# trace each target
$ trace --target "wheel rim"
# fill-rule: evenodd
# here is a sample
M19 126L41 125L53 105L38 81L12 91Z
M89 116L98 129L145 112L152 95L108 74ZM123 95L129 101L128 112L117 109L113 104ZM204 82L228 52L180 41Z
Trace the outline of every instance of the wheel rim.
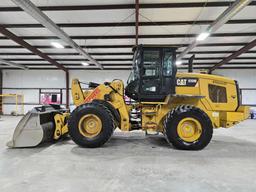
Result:
M180 138L185 141L188 142L193 142L197 140L198 140L201 135L202 131L202 127L200 122L197 120L193 118L184 118L179 122L177 131Z
M87 114L80 119L79 124L79 132L84 136L90 138L92 138L96 136L101 132L102 128L102 123L99 117L93 114Z

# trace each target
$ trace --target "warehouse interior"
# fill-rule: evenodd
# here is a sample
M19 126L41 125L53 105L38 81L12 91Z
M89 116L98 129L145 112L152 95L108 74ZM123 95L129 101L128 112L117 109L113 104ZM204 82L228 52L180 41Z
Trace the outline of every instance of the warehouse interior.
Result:
M256 80L256 0L110 0L106 1L94 0L22 0L0 0L0 7L0 174L0 192L10 192L19 190L26 191L111 191L224 191L256 191L256 168L255 164L256 154L255 128L256 120ZM171 47L176 50L175 66L179 73L187 73L190 67L196 73L233 79L239 83L239 106L248 106L248 114L244 121L229 128L214 129L212 139L208 146L200 151L178 150L167 142L163 134L147 134L140 130L125 132L116 129L111 138L105 145L98 148L83 148L68 138L34 147L9 149L6 144L11 138L18 123L33 108L48 104L56 104L72 112L77 108L72 93L72 79L79 79L83 88L89 88L83 82L92 82L100 84L118 79L123 81L125 86L134 67L134 48L138 45Z

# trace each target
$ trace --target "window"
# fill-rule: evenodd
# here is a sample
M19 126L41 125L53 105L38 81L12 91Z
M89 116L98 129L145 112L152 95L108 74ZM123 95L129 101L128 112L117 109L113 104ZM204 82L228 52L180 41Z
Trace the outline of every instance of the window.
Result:
M227 97L226 88L224 87L211 84L209 84L208 87L209 92L209 96L212 102L215 103L227 103Z
M141 55L140 57L141 52L137 50L134 55L133 60L133 70L131 72L127 81L127 85L128 84L138 79L139 79L139 64L141 61Z
M57 101L57 97L58 99L57 94L53 94L52 96L51 94L51 101L52 103L56 103L58 100Z
M166 76L172 76L172 68L173 68L172 64L173 66L172 61L172 52L168 51L164 52L164 58L163 71L163 75Z
M144 77L157 76L159 75L160 59L160 52L157 50L151 50L149 51L144 51L144 64L143 73L142 73Z

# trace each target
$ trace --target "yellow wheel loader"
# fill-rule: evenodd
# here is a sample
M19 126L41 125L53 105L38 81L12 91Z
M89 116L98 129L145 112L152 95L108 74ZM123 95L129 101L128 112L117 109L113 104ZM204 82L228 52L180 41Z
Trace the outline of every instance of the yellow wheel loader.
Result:
M78 79L72 80L72 93L73 101L76 107L70 114L66 111L55 106L42 107L33 110L26 115L20 122L15 130L13 138L8 144L9 147L33 147L50 140L57 140L65 135L69 134L73 141L80 146L85 147L99 147L106 143L111 137L115 128L119 128L123 131L129 131L141 129L148 134L162 133L168 142L178 149L191 150L200 150L207 146L212 138L213 128L226 127L230 127L245 119L249 116L249 107L241 105L241 99L237 82L231 79L219 76L206 74L186 73L177 73L175 62L176 53L175 48L156 46L146 46L140 45L134 48L133 67L125 89L124 84L121 80L116 79L111 82L105 82L101 84L90 82L88 90L83 90ZM124 96L128 96L131 100L127 101Z

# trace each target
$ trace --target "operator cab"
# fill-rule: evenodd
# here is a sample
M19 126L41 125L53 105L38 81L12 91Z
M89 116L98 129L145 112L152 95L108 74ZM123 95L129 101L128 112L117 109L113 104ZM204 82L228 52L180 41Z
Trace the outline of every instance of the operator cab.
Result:
M164 101L167 95L171 94L175 94L175 80L177 69L175 64L176 56L175 52L176 48L170 47L160 47L147 46L139 45L133 49L134 53L133 62L133 66L132 71L129 77L125 91L126 95L136 101L143 102L159 102Z

